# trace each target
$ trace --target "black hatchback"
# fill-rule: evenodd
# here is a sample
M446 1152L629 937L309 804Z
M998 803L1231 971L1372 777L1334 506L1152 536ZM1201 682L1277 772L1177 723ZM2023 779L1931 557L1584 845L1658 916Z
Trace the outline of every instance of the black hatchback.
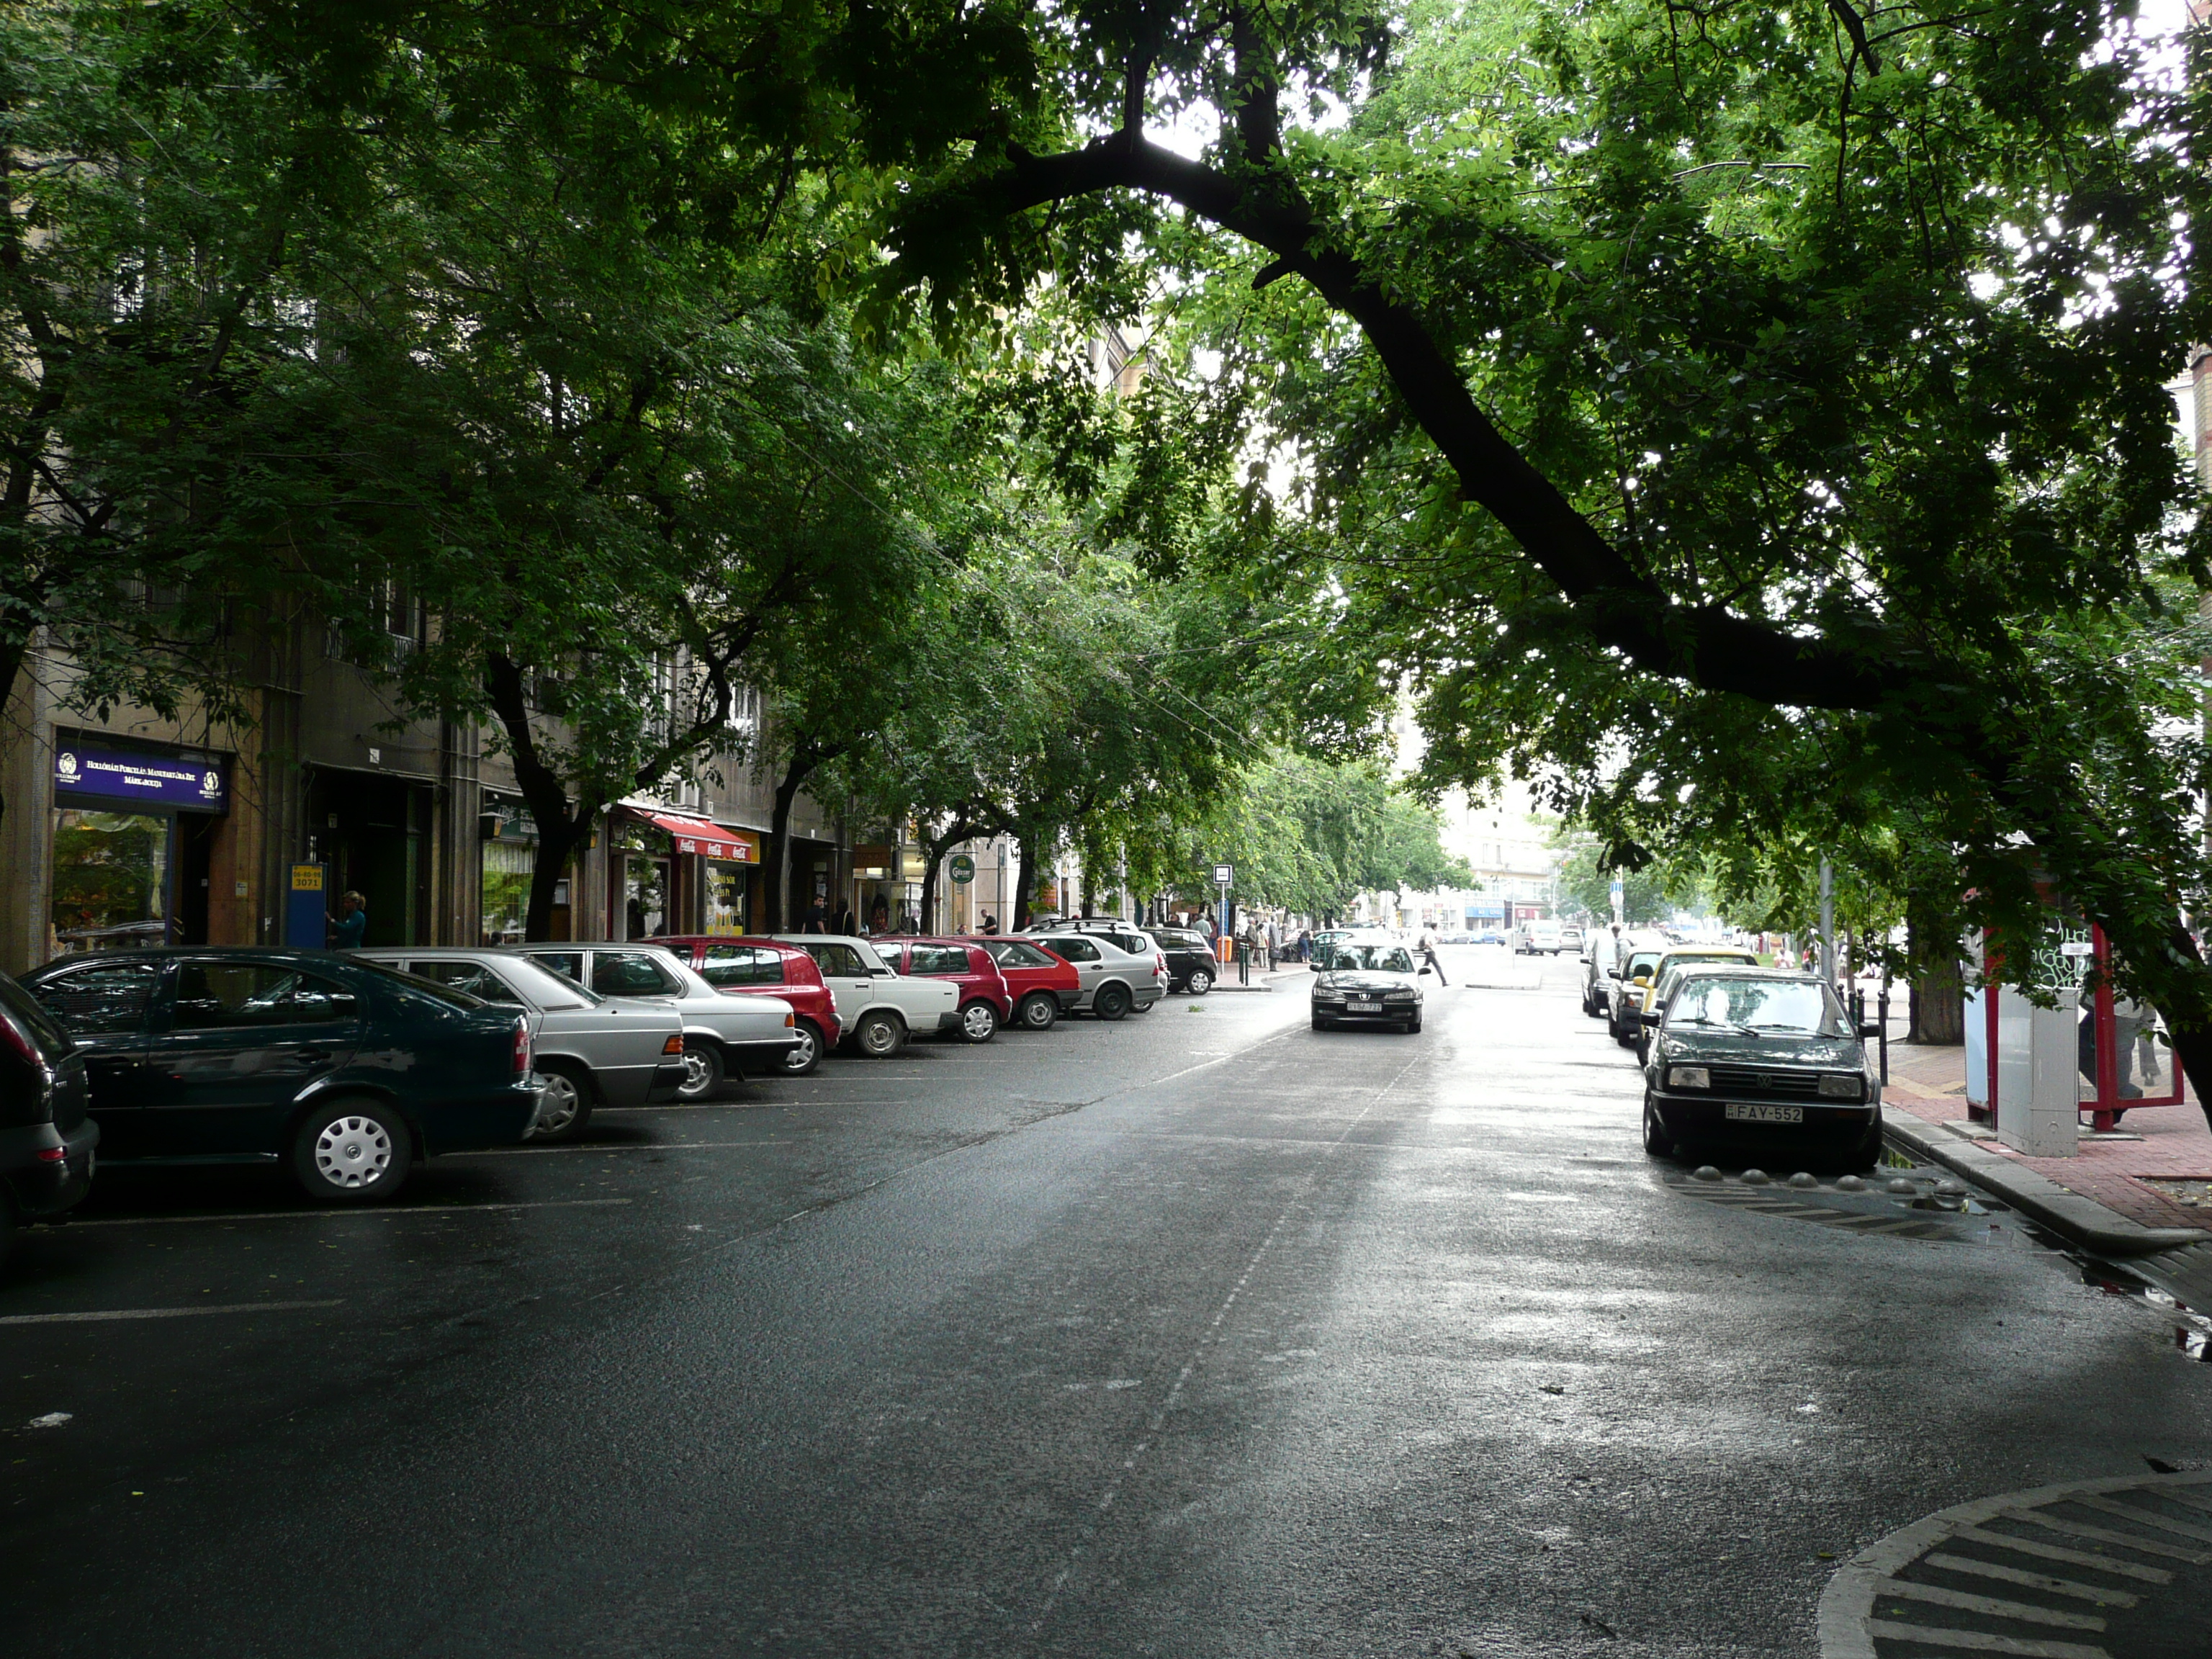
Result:
M88 1118L86 1065L64 1032L21 985L0 973L0 1261L4 1261L15 1231L27 1221L58 1215L78 1203L89 1190L100 1130Z
M25 975L23 983L72 1039L90 1072L90 1115L100 1128L102 1161L119 1164L284 1164L310 1195L326 1202L370 1202L396 1194L416 1159L440 1153L515 1143L529 1133L539 1104L527 1028L514 1011L359 958L324 951L239 948L118 951L64 958Z

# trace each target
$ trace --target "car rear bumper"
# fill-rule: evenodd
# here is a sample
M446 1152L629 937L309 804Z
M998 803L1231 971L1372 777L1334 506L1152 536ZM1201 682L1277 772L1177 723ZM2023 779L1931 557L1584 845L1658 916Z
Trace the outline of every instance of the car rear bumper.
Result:
M418 1121L425 1152L433 1155L517 1144L526 1137L537 1121L543 1091L543 1082L535 1074L478 1097L445 1100L420 1112Z
M1804 1116L1800 1123L1749 1122L1726 1117L1726 1100L1654 1092L1651 1097L1660 1120L1671 1139L1689 1143L1753 1146L1850 1147L1863 1140L1880 1107L1879 1101L1853 1104L1826 1104L1801 1101L1759 1103L1799 1107Z
M1083 994L1079 988L1052 991L1061 1013L1073 1012L1082 1002Z
M50 1124L29 1126L0 1131L0 1178L4 1180L20 1215L28 1218L58 1214L76 1206L88 1193L93 1177L99 1133L98 1126L88 1118L75 1130L64 1134ZM48 1161L37 1154L59 1148L64 1155L60 1161Z
M936 1019L936 1029L940 1031L959 1030L961 1020L957 1008L939 1012Z

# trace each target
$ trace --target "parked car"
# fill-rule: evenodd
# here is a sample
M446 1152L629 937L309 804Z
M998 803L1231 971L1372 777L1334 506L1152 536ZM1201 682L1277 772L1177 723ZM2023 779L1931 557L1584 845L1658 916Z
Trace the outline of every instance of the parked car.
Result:
M912 1033L953 1030L958 1024L958 988L947 981L901 976L877 951L874 941L854 936L781 934L776 939L807 951L813 958L834 1000L838 1018L854 1047L870 1058L889 1057L903 1048Z
M980 945L992 955L1015 999L1015 1023L1036 1031L1049 1029L1062 1013L1073 1012L1082 997L1080 977L1072 964L1026 940L1000 935L970 937L968 942Z
M1582 951L1582 1008L1589 1018L1604 1018L1607 1011L1607 983L1611 969L1620 963L1629 936L1602 927L1590 929Z
M551 969L501 948L376 947L350 953L355 959L382 963L501 1008L521 1012L529 1024L537 1069L544 1082L544 1100L533 1137L543 1141L571 1141L581 1133L595 1106L630 1107L674 1101L686 1081L682 1024L672 1008L645 1008L613 1003Z
M1856 1028L1833 989L1816 976L1771 969L1701 963L1675 976L1644 1070L1644 1145L1649 1155L1666 1158L1685 1146L1721 1143L1749 1147L1766 1164L1773 1152L1841 1154L1856 1167L1871 1167L1880 1157L1882 1138L1881 1084L1863 1039L1878 1030L1872 1023Z
M22 981L84 1054L104 1163L284 1164L311 1196L331 1204L372 1201L396 1195L418 1158L521 1141L538 1119L541 1091L528 1019L513 1006L496 1006L350 953L240 947L118 951L68 957L31 971Z
M69 1036L27 989L0 973L0 1263L4 1263L17 1231L27 1223L61 1214L82 1201L91 1188L100 1130L88 1115L90 1089L87 1063Z
M1346 940L1332 945L1315 958L1310 1004L1312 1029L1324 1031L1342 1024L1389 1024L1407 1034L1420 1031L1425 999L1419 980L1431 971L1425 963L1417 969L1412 951L1395 942Z
M1534 919L1520 923L1516 932L1516 954L1558 954L1562 948L1560 927L1555 921L1546 919Z
M1614 967L1607 970L1606 1016L1609 1035L1621 1046L1634 1046L1644 996L1660 958L1668 947L1662 938L1645 934L1626 941Z
M742 1077L747 1070L781 1073L787 1056L799 1044L793 1006L780 997L729 998L674 952L657 945L594 943L586 945L535 944L511 948L516 953L617 1002L659 1001L673 1006L683 1024L685 1079L678 1097L687 1102L714 1097L728 1077Z
M832 996L813 957L796 945L763 937L674 936L653 940L685 960L721 994L732 995L769 995L784 1000L793 1010L795 1046L784 1055L782 1075L802 1076L815 1071L822 1056L837 1043L842 1030Z
M1211 990L1218 972L1212 942L1200 930L1162 926L1149 929L1150 934L1164 957L1168 969L1170 991L1202 998Z
M1075 1010L1089 1010L1103 1021L1118 1021L1133 1011L1150 1008L1167 992L1167 969L1164 955L1149 943L1142 955L1127 951L1109 937L1070 931L1033 934L1028 940L1071 964L1077 971L1080 992Z
M1584 931L1579 926L1568 925L1561 928L1559 935L1559 953L1573 952L1580 955L1584 947Z
M1031 933L1076 932L1106 939L1127 955L1141 957L1152 954L1167 975L1166 984L1171 984L1175 976L1164 948L1151 931L1118 918L1088 917L1065 921L1050 928L1032 927ZM1151 1008L1152 1003L1142 1004L1140 1011Z
M957 1034L967 1042L979 1043L991 1041L1001 1025L1013 1018L1014 1003L1010 986L994 957L981 945L964 939L903 936L875 940L878 953L902 975L943 979L958 988Z
M1673 945L1660 956L1638 1007L1638 1018L1630 1037L1639 1065L1644 1064L1649 1055L1651 1029L1656 1023L1655 1013L1661 1000L1686 966L1697 963L1722 963L1753 967L1759 965L1755 953L1733 946L1705 945Z

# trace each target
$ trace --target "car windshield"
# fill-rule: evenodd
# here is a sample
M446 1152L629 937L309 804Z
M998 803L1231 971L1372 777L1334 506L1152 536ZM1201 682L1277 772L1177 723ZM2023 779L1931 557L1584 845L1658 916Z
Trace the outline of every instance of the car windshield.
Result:
M1045 952L1021 941L1002 940L985 941L985 948L1004 967L1053 967L1056 960Z
M1744 976L1713 977L1686 979L1672 1001L1668 1023L1671 1026L1723 1028L1756 1034L1837 1036L1849 1035L1839 1003L1832 992L1816 981L1771 980Z
M1346 942L1329 945L1324 952L1324 968L1334 971L1376 971L1411 974L1416 971L1410 954L1404 947L1388 944Z

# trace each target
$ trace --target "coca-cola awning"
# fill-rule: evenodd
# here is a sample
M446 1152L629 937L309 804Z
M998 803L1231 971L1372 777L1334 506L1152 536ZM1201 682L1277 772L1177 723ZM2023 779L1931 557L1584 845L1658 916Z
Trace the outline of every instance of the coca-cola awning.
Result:
M676 853L700 854L711 859L758 864L759 859L758 838L744 831L726 829L712 822L677 814L629 808L633 817L659 828L671 836Z

